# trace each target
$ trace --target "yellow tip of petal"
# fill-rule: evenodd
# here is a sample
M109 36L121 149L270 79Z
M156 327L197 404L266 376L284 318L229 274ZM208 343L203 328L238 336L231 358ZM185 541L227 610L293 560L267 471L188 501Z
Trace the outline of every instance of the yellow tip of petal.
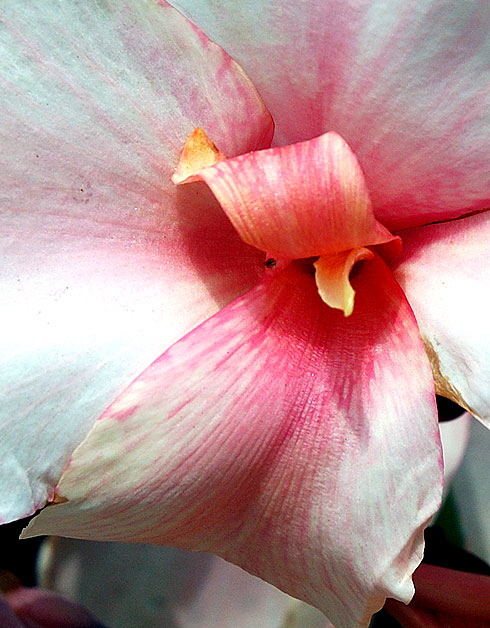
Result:
M187 139L182 150L176 170L172 177L172 183L177 184L186 183L198 180L197 173L204 168L211 166L218 162L227 159L211 140L207 136L201 128L195 128Z
M354 307L355 296L355 292L353 288L349 284L349 288L350 288L349 292L346 296L343 305L343 311L344 317L348 317L352 314Z
M345 317L351 316L354 308L355 292L350 283L349 275L354 265L361 260L371 259L374 255L372 251L363 247L361 247L329 256L321 256L314 264L316 270L315 274L315 278L319 294L323 301L332 308L342 310Z

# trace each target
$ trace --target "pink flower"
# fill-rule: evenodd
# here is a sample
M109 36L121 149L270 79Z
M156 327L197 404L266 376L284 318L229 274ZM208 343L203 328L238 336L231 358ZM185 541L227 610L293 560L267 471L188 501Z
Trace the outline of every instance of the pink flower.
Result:
M27 531L108 540L144 541L215 553L324 610L337 627L365 625L387 595L407 602L413 594L411 575L421 559L424 526L438 507L443 482L432 370L439 390L488 420L488 337L483 336L485 291L489 278L484 242L490 223L487 213L470 214L489 207L488 121L488 61L490 10L484 3L419 1L390 9L383 2L253 3L178 3L201 28L241 62L258 86L277 123L276 143L312 140L306 144L248 155L271 144L271 117L245 74L226 54L163 2L67 3L21 6L9 0L2 12L2 111L6 141L2 156L5 251L3 384L7 401L2 425L3 497L0 512L4 520L25 515L51 501ZM202 127L227 158L243 155L199 172L224 204L222 210L202 183L174 188L170 179L186 139L195 127ZM336 219L356 207L333 249L316 239L325 210ZM355 253L341 265L330 262L347 248ZM269 269L263 250L276 254L279 263ZM319 296L310 256L318 256L316 279L325 301ZM322 169L335 173L333 180L320 182ZM349 224L359 225L360 239L352 236ZM400 235L404 249L400 257L394 249ZM269 176L264 186L257 167ZM267 215L278 219L267 229Z
M470 573L426 564L422 564L414 576L416 594L411 604L406 606L392 600L387 601L386 610L403 626L418 628L465 628L469 626L476 628L487 628L490 615L490 576Z
M82 607L70 601L55 593L37 588L26 588L14 582L14 577L11 575L9 584L12 585L5 591L2 586L3 595L0 593L0 625L4 628L104 628L88 611ZM6 575L2 573L2 585L6 584Z

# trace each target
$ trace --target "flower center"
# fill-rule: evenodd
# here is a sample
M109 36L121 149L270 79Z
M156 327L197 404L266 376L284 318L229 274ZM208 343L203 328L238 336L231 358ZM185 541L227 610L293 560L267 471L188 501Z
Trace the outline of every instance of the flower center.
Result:
M347 317L353 312L355 294L349 280L350 271L360 260L370 260L376 253L391 258L402 250L400 239L392 234L375 218L366 184L359 163L347 143L336 133L330 132L305 142L253 152L227 159L206 136L201 129L195 129L186 142L172 180L176 184L203 181L209 186L242 239L246 242L266 252L269 258L286 261L315 257L315 278L320 296L328 306L342 310Z

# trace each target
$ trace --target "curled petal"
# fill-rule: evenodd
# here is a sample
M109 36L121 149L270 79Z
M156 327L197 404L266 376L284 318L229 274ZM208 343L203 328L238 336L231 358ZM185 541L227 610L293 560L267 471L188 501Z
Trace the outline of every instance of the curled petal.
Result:
M83 2L4 1L0 22L0 167L1 281L0 382L0 522L31 514L48 500L69 456L96 419L123 389L174 341L255 284L263 266L263 256L242 243L207 190L177 190L169 180L185 138L198 123L206 127L230 155L270 145L271 119L256 91L241 69L221 50L165 2L123 0L115 3Z
M392 600L387 601L386 610L404 625L415 628L466 628L470 626L474 628L487 628L490 620L490 576L463 572L423 563L417 570L414 575L416 594L410 606L406 607Z
M349 276L355 264L362 260L371 259L375 253L365 248L357 248L349 251L330 256L322 256L314 263L315 269L315 278L319 293L323 301L331 307L342 310L345 316L349 316L353 313L355 292L349 280Z
M171 0L215 41L224 47L249 73L276 120L276 143L286 144L307 139L333 129L343 136L356 153L365 174L377 218L391 230L458 216L490 206L489 180L490 160L490 3L480 0L417 0L413 2L377 0L249 0L245 3L217 1Z
M490 211L481 214L445 223L426 226L403 232L404 254L393 268L395 276L402 286L415 313L431 361L438 392L459 404L488 425L490 424L490 371L488 367L488 357L490 353L490 336L488 332L488 296L490 292L490 267L488 261L488 243L490 236Z
M175 172L172 176L172 181L176 184L199 180L199 178L192 176L203 168L213 165L217 162L227 159L216 146L206 135L203 130L198 127L189 135L180 156L178 165Z
M422 556L422 528L438 507L442 486L441 455L431 372L411 310L384 263L375 255L352 280L356 295L356 309L349 319L324 304L317 293L314 277L296 262L279 271L271 270L263 283L227 307L175 344L130 386L100 418L84 442L76 449L57 489L66 502L45 508L30 524L25 535L47 533L105 540L144 541L215 553L323 610L338 628L366 625L372 612L382 607L386 594L408 602L413 592L410 576Z
M356 247L392 242L395 247L398 239L375 220L363 175L355 156L342 138L333 131L311 140L288 146L254 152L224 161L194 173L192 180L199 178L208 184L243 240L275 257L290 259L305 258L318 255L330 255Z

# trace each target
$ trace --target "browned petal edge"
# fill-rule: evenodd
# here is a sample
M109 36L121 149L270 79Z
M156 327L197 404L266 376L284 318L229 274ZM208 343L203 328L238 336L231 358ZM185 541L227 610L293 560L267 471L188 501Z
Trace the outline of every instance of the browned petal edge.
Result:
M65 497L55 493L55 494L52 499L46 505L46 507L57 504L64 503L70 501Z
M181 152L177 166L171 178L175 185L200 181L198 174L203 168L211 166L218 162L226 160L226 157L208 137L200 127L196 127L188 137Z
M435 385L436 394L449 399L457 404L466 410L475 417L478 417L477 413L474 411L464 399L461 394L452 384L447 376L443 375L441 371L439 358L433 346L427 338L423 337L424 346L432 369Z

